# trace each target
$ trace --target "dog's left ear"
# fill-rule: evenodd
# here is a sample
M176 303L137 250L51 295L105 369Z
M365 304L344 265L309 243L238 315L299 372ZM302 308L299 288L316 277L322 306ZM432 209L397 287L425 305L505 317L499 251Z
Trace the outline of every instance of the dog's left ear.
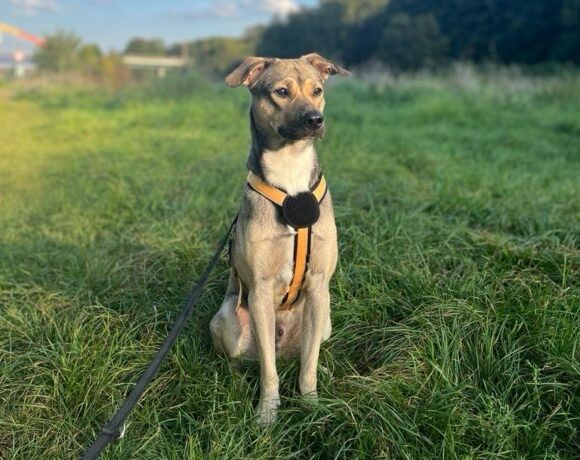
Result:
M306 61L318 70L325 80L332 75L349 76L351 72L341 67L332 61L323 57L316 53L311 53L300 57Z

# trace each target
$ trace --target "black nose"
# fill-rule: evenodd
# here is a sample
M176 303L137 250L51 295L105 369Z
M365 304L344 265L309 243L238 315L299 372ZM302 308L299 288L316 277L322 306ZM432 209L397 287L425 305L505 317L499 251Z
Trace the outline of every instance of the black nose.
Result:
M309 111L304 114L302 118L303 123L306 128L310 130L316 130L322 127L324 120L322 113L318 111Z

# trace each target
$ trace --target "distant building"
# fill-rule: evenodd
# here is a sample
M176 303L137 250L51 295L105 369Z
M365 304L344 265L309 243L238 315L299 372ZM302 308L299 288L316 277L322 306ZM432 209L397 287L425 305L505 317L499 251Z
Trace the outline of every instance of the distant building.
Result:
M29 59L24 58L21 60L15 60L13 56L0 56L0 75L4 76L20 78L30 75L36 71L36 65Z

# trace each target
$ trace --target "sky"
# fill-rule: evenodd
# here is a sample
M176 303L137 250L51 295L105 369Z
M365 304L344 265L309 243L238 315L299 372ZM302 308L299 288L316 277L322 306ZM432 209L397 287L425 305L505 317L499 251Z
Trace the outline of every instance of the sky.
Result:
M113 50L122 50L129 39L133 37L161 37L167 45L180 41L218 35L240 36L246 28L256 24L267 23L275 16L282 17L302 7L314 6L318 0L127 0L0 0L0 21L17 27L35 35L44 36L60 29L72 31L81 37L86 43L97 43L104 51ZM0 55L7 55L19 49L29 54L35 49L33 45L3 33L0 42Z

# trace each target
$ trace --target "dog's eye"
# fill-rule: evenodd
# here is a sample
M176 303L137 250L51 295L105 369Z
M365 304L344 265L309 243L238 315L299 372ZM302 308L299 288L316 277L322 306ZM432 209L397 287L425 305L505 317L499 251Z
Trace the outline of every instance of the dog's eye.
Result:
M320 96L322 93L322 88L318 87L316 87L313 91L314 96Z
M285 88L278 88L280 89L276 89L275 92L278 96L283 97L287 97L289 94L288 90Z

